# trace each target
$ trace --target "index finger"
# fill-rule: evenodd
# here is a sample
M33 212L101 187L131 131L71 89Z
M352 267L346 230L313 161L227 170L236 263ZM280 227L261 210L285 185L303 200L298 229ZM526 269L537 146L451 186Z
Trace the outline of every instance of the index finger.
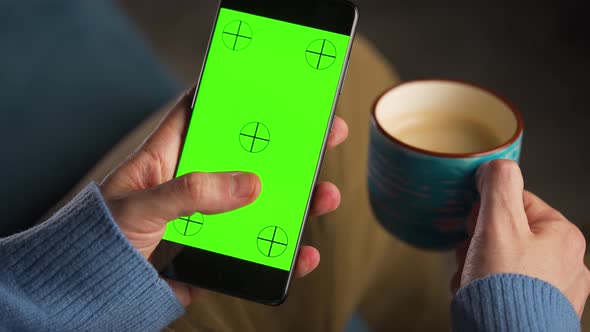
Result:
M524 200L525 212L532 230L536 224L547 222L553 222L563 220L567 220L560 212L553 208L539 197L528 191L524 191Z

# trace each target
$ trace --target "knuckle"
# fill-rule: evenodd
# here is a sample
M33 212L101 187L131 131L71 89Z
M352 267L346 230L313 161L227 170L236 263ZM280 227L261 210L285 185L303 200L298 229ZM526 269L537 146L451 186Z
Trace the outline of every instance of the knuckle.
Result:
M183 186L184 191L188 194L193 201L198 201L202 200L208 184L208 178L206 174L202 173L191 173L184 177Z
M571 249L575 254L580 255L584 255L586 248L586 241L585 237L579 228L573 224L569 223L566 233L566 238L565 240L569 245Z
M523 193L523 201L525 208L525 210L533 206L534 206L535 202L536 196L535 194L527 190L524 190Z
M511 160L497 159L498 160L493 160L488 163L484 170L483 178L488 181L492 183L496 186L501 185L507 183L517 183L521 186L525 186L524 185L521 172L519 167L517 163Z
M520 169L517 163L511 160L497 159L489 162L488 167L488 172L494 175L504 177L512 177L520 175Z

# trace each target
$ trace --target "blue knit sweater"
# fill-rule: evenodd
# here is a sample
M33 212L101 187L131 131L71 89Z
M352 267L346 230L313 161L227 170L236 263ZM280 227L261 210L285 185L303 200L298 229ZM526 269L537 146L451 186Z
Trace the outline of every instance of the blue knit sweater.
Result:
M183 310L171 290L152 267L127 241L115 223L96 185L92 184L47 222L25 232L0 240L0 331L158 331L181 315ZM580 323L570 303L556 288L541 280L519 275L494 275L474 282L459 291L453 301L451 310L455 331L579 331Z

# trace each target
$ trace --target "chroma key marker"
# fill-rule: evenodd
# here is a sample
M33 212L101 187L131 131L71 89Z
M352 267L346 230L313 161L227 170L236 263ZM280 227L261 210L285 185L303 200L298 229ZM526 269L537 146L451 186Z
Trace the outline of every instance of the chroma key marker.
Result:
M188 217L182 217L174 221L174 227L176 231L180 234L184 236L193 236L200 232L204 224L204 220L203 215L198 213Z
M252 122L245 125L242 129L240 133L240 143L244 150L251 153L257 153L262 151L266 149L270 142L270 132L268 128L260 122Z
M246 22L239 20L228 23L223 31L223 39L225 46L234 51L239 51L244 49L249 46L252 40L252 31L250 27Z
M257 241L258 248L261 254L270 258L277 257L284 253L287 247L288 243L288 239L286 234L284 230L277 226L268 226L261 231L258 236Z
M309 65L314 69L321 70L329 68L335 62L336 56L336 49L333 43L326 39L319 39L314 41L310 44L306 50L306 59Z

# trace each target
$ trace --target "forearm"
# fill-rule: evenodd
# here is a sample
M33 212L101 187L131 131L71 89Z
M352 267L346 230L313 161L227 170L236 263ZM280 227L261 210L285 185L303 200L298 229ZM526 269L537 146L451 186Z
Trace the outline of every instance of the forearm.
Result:
M45 223L25 232L0 240L0 258L2 262L0 273L0 327L5 323L10 330L159 330L178 317L183 311L171 290L152 267L126 240L113 220L95 184L91 184L71 202Z
M547 283L538 279L522 275L508 274L497 274L476 280L459 290L453 300L451 310L454 331L568 331L580 331L580 322L572 306L568 300L558 289Z

